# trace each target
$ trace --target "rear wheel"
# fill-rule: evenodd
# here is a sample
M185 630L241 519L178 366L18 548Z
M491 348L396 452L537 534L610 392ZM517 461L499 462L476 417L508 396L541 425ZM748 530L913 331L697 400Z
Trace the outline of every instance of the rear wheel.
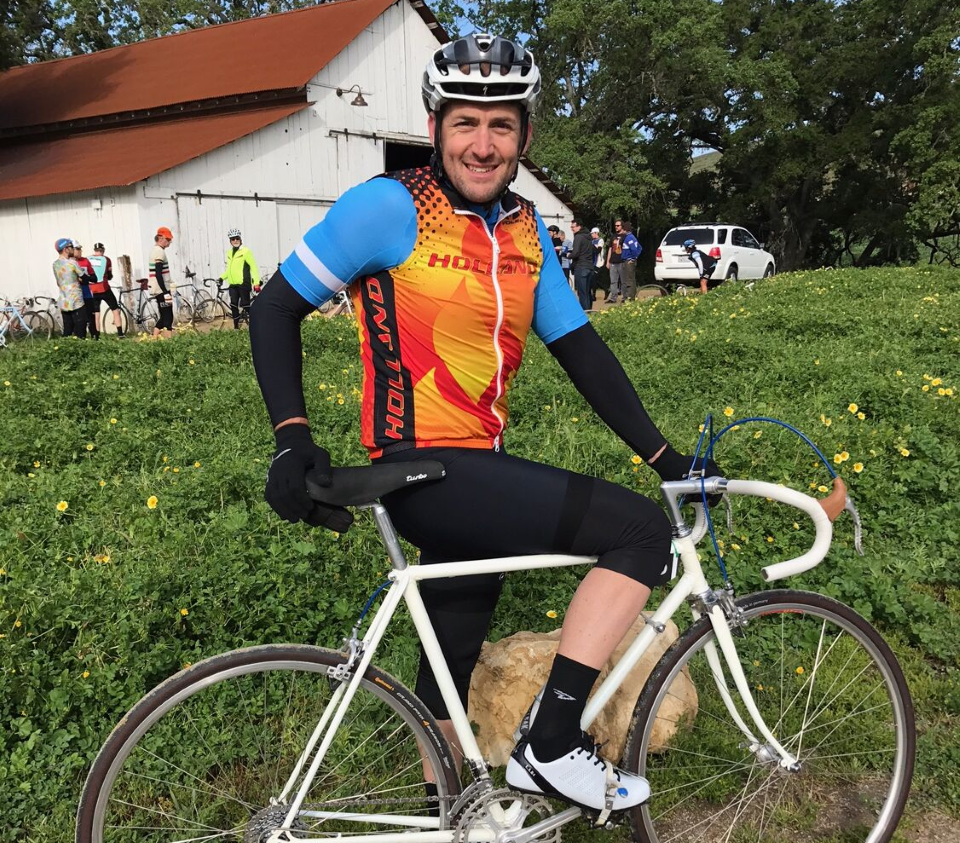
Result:
M775 273L775 269L773 264L769 263L766 267L764 271L763 278L768 278L772 277Z
M729 281L734 281L734 282L738 280L738 268L736 264L731 264L726 273L724 280Z
M799 759L799 772L785 770L772 746L753 745L733 720L719 688L729 692L747 723L753 723L727 676L716 681L706 656L717 644L710 621L700 619L669 650L650 677L639 700L625 755L626 766L649 779L653 795L651 801L630 813L637 838L646 843L735 841L865 841L883 843L892 836L903 810L912 777L915 743L914 713L909 691L893 652L870 624L848 607L821 595L792 591L770 591L737 600L746 624L734 630L736 648L763 720L786 750Z
M25 322L32 332L30 336L34 338L41 338L48 339L52 336L54 327L52 318L47 313L40 311L28 311L23 314Z
M344 663L344 654L311 646L279 645L242 649L208 659L168 679L140 701L118 725L100 751L84 787L77 818L77 843L150 843L174 840L266 841L283 822L287 810L275 804L333 693L340 687L330 671ZM410 832L422 818L425 828L438 828L449 826L450 808L460 786L449 750L431 714L415 696L386 674L370 667L338 728L293 826L308 837ZM428 777L436 782L439 799L428 803L424 785Z
M155 299L152 297L143 304L140 313L140 317L138 321L143 330L148 333L152 332L159 320L159 309Z

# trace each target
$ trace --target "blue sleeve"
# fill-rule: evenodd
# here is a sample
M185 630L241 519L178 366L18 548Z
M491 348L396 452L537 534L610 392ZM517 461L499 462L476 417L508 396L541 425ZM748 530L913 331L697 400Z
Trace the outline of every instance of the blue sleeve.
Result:
M589 322L570 286L562 270L548 232L539 214L535 213L543 257L538 285L535 292L533 321L532 326L534 331L546 345Z
M317 307L359 277L397 266L409 257L415 245L417 233L417 217L413 200L408 191L398 182L389 178L376 178L352 188L342 195L330 209L324 219L306 233L293 252L281 265L280 270L286 280L305 299Z

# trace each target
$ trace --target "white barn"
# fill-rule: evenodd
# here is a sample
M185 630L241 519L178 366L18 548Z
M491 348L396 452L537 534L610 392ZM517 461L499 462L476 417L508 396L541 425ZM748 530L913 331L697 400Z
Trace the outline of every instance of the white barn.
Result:
M111 257L130 256L134 278L147 276L146 260L157 226L170 226L176 239L169 253L175 281L189 268L202 277L221 274L229 227L240 227L264 274L270 274L345 189L383 171L425 163L430 154L419 84L427 55L448 38L422 0L340 0L306 9L187 32L83 56L15 68L0 75L0 245L10 270L0 280L0 298L53 293L54 239L65 236L80 240L90 255L94 241L104 242ZM514 188L536 203L543 218L566 229L573 211L542 171L525 161Z

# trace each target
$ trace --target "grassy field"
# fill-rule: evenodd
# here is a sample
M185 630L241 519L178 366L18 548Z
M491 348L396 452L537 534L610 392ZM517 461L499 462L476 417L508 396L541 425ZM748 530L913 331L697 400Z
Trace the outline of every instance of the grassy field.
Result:
M245 333L225 331L158 342L53 340L0 350L0 788L4 794L0 840L67 841L84 772L111 727L143 693L181 667L222 651L255 643L297 641L336 647L386 568L381 548L367 519L343 536L282 524L261 500L272 440L251 367ZM651 414L678 450L692 450L708 412L717 426L749 415L778 417L806 431L848 483L865 522L865 557L854 555L850 519L841 517L828 560L790 585L823 591L850 604L879 627L900 654L915 699L920 734L911 815L934 808L960 817L960 551L960 273L922 269L805 272L779 276L749 291L735 286L701 297L654 299L603 312L593 322L624 364ZM604 477L654 495L655 479L588 409L539 341L532 337L512 397L507 446L513 453ZM366 459L357 439L360 379L356 335L349 320L313 320L304 327L305 381L312 424L338 464L362 464ZM791 433L769 425L746 425L723 436L716 458L727 475L781 482L814 494L830 474ZM761 588L760 566L805 550L811 536L788 516L758 504L737 506L734 535L722 535L725 562L741 593ZM550 573L509 578L491 637L521 629L550 630L560 623L577 575ZM414 649L399 634L391 640L382 666L413 683Z

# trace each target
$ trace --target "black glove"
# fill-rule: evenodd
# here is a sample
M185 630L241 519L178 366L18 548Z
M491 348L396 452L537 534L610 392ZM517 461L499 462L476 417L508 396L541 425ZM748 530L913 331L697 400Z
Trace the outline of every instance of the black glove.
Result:
M649 464L657 473L663 481L668 481L685 479L691 470L692 457L683 455L676 451L668 444L664 450L657 459ZM707 458L704 477L724 476L713 459ZM721 495L708 495L708 505L715 506L721 499ZM704 466L703 458L697 457L695 470L700 471Z
M331 482L331 466L329 452L314 443L307 425L297 423L280 428L276 433L277 448L268 471L265 493L266 500L279 516L290 523L296 523L301 520L312 526L324 526L338 532L345 532L353 522L353 515L344 508L318 503L311 499L306 488L306 476L309 471L313 479L321 486L329 486Z

